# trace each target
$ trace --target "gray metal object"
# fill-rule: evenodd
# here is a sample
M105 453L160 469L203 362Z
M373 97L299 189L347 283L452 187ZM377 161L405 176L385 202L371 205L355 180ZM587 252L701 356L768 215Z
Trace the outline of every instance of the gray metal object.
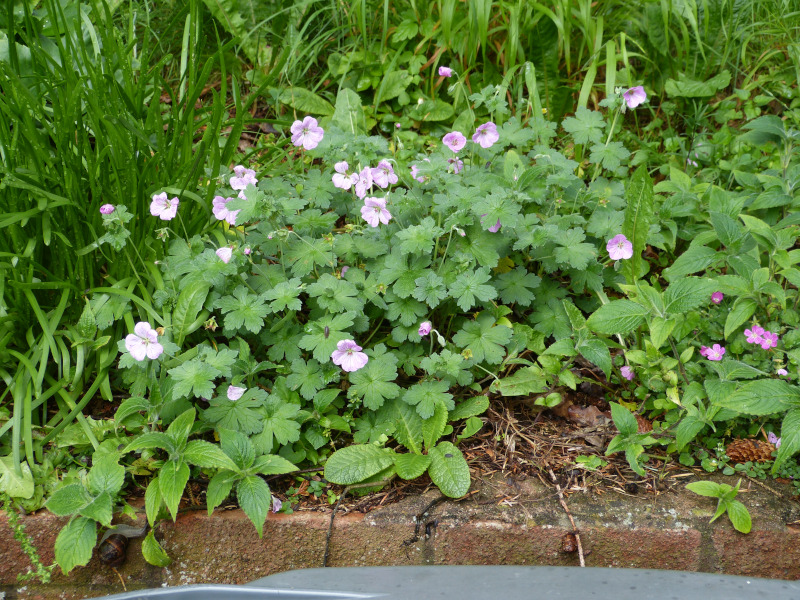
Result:
M800 600L800 582L674 571L600 568L493 566L438 566L434 567L379 567L306 569L280 573L254 581L244 586L200 585L154 589L109 596L108 600L160 599L173 600L352 600L373 598L384 600L486 600L497 598L509 600L743 600L767 598L771 600Z

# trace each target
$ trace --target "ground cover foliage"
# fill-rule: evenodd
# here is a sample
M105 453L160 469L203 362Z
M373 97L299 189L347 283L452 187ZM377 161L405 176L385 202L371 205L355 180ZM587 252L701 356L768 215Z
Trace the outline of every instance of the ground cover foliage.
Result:
M190 478L207 480L208 512L233 495L260 533L273 503L266 477L317 466L329 482L346 485L428 476L446 496L461 497L470 487L469 467L457 444L480 430L490 397L554 407L582 382L580 366L592 365L606 390L617 434L604 451L623 454L636 474L667 453L687 465L756 475L795 473L800 440L797 216L800 54L797 44L776 44L800 19L788 4L725 2L635 5L622 11L617 3L438 2L427 5L357 2L344 9L328 3L177 4L169 11L50 1L15 5L1 16L8 33L0 38L0 151L2 155L2 304L0 308L0 489L7 505L72 517L56 542L56 561L65 572L89 561L100 529L109 527L131 486L143 487L148 524L175 517ZM776 447L771 466L730 464L723 450L728 438L768 436ZM697 490L718 498L739 530L750 529L733 486ZM170 562L150 528L142 548L148 561L160 566ZM91 402L112 402L113 419L88 411ZM640 432L634 414L653 420L653 432ZM258 134L242 136L255 120Z

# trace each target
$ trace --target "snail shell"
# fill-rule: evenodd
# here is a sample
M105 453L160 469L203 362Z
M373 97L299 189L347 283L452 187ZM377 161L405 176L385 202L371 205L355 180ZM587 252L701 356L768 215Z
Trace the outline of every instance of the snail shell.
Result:
M115 533L108 536L101 544L99 548L99 555L101 562L112 567L118 567L126 560L126 551L128 543L128 537L119 533Z

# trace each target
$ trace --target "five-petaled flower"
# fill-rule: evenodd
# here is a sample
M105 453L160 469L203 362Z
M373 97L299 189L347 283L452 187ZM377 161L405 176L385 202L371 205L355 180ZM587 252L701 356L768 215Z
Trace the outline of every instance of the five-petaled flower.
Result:
M444 66L440 66L438 69L438 74L443 77L448 78L452 77L454 73L453 69Z
M768 331L764 331L761 342L760 342L762 349L767 350L771 348L777 346L778 338L778 334Z
M334 165L335 174L333 175L332 180L335 187L345 190L349 190L359 179L358 174L349 172L349 164L345 161L340 161Z
M381 160L376 168L371 169L371 174L373 182L379 187L384 189L398 182L398 177L393 170L393 166L386 160Z
M456 131L445 134L442 139L443 143L455 153L458 153L466 144L466 139L464 135L457 131Z
M421 323L418 330L418 334L423 337L428 335L432 329L432 325L430 321L426 321Z
M711 301L715 304L720 304L724 298L724 294L722 292L716 291L718 292L714 292L711 296Z
M647 94L642 86L636 86L629 89L625 92L623 94L624 99L628 108L632 109L635 108L647 100Z
M324 134L323 128L319 127L317 119L307 115L302 121L298 120L293 123L290 129L292 134L291 141L296 146L301 146L306 150L313 150L322 141Z
M386 208L386 198L366 197L364 206L361 207L361 215L371 227L378 227L379 223L388 224L392 216Z
M766 331L761 327L756 325L749 329L745 329L744 332L746 339L748 343L759 344L763 341L763 335Z
M227 398L231 401L235 401L241 398L247 389L247 388L230 385L227 390Z
M631 242L622 234L618 234L608 241L606 248L609 253L610 258L614 260L621 260L630 259L633 255L633 247Z
M355 192L358 198L364 198L369 190L370 191L373 185L373 180L372 169L368 166L363 168L357 176L357 180L355 184Z
M705 347L706 351L705 355L708 360L715 361L721 361L725 353L726 349L718 344L714 344L711 348L706 348Z
M630 381L634 378L634 373L633 369L629 366L625 365L626 366L621 367L620 372L622 376L626 379Z
M157 342L158 333L157 330L152 328L148 322L140 322L135 325L133 334L129 334L125 339L125 346L135 360L142 361L146 358L155 359L159 357L163 351L163 346Z
M232 257L233 250L229 247L221 247L215 252L218 257L225 263L229 263Z
M150 207L150 211L153 216L158 216L161 220L168 221L172 219L176 216L179 203L179 199L175 197L169 200L165 191L160 194L154 195Z
M356 344L354 340L347 340L342 340L337 343L337 349L332 353L331 358L333 363L342 367L343 371L351 372L356 371L364 367L368 361L368 357L365 353L361 352L362 348Z
M499 136L496 125L492 122L488 122L477 127L476 131L472 138L472 141L479 144L484 149L489 148L499 140Z
M234 175L229 179L229 184L232 189L240 191L245 189L249 185L256 185L258 180L256 179L254 170L248 169L241 165L234 166Z
M99 211L100 213L105 215L113 213L115 209L115 206L111 204L105 204L100 207Z
M212 211L215 217L219 220L225 220L231 225L235 225L236 217L239 212L239 210L232 211L226 208L227 203L234 199L229 197L215 196L212 202Z

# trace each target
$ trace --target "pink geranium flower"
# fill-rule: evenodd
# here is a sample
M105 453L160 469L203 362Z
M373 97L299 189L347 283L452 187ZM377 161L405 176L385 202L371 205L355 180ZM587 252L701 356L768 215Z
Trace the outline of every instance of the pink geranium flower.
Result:
M502 225L500 220L499 218L497 222L495 225L488 227L488 231L492 233L495 233L499 231ZM483 223L483 218L488 215L484 214L482 215L481 216L481 223Z
M776 374L780 376L788 376L788 371L785 369L783 368L779 368L776 370Z
M464 165L463 161L455 157L453 157L446 160L450 164L453 171L456 174L460 173L463 169Z
M776 449L779 449L781 444L781 438L777 436L773 432L769 432L767 438L768 436L768 442L774 445Z
M438 67L438 75L444 77L449 78L453 76L454 72L451 68L443 66Z
M358 178L355 184L355 192L357 196L362 199L366 196L367 192L371 190L373 183L372 169L367 166L362 169L362 171L358 174Z
M709 352L710 352L710 348L709 348L706 346L701 345L700 352L701 355L705 357L707 357Z
M707 349L706 357L710 360L715 361L721 361L725 353L726 349L718 344L714 344L712 347Z
M455 153L458 153L466 144L466 139L464 135L459 132L455 131L447 134L442 138L443 143Z
M763 340L763 335L766 331L761 327L756 325L751 328L753 329L745 329L744 332L746 339L748 343L760 344Z
M225 263L229 263L232 257L232 249L229 247L222 247L215 252L218 257Z
M226 208L227 203L234 199L232 197L224 198L221 196L215 196L212 202L212 211L215 217L219 220L225 220L231 225L235 225L236 217L240 210L231 211Z
M105 204L100 207L99 211L100 213L105 215L113 213L115 209L114 205L110 204Z
M384 189L398 182L398 177L393 170L393 166L386 160L381 160L376 168L371 169L371 174L374 184Z
M496 125L492 122L488 122L479 126L472 138L472 141L479 144L484 149L489 148L499 140L499 136Z
M156 359L163 353L163 346L157 342L158 332L152 328L148 322L138 322L134 328L134 333L126 336L125 343L126 348L134 359L142 362L145 358Z
M620 372L622 376L626 379L630 381L634 378L634 373L633 369L629 366L625 366L621 367Z
M290 130L292 134L291 140L294 145L299 147L301 146L306 150L313 150L322 141L324 134L323 128L319 127L318 122L314 117L306 116L302 121L298 120L293 123Z
M230 385L227 390L226 394L228 399L232 401L235 401L241 398L247 388Z
M423 183L426 181L426 177L419 175L419 169L417 165L412 165L410 168L411 176L417 181L421 183Z
M773 347L777 346L778 339L778 335L769 331L764 331L764 333L761 341L761 345L762 349L767 350Z
M628 108L633 109L646 101L647 95L642 86L635 86L623 93L623 96Z
M432 329L432 325L430 321L426 321L421 323L418 330L418 334L423 337L428 335Z
M379 223L388 224L392 217L388 210L386 210L386 198L369 197L365 199L365 204L361 208L361 215L371 227L378 227Z
M724 294L722 292L716 291L718 292L714 292L711 296L711 301L715 304L720 304L724 298Z
M258 181L255 176L255 171L251 169L248 169L241 165L234 166L234 175L229 179L229 184L232 189L239 191L244 190L249 185L256 185Z
M154 195L150 207L150 211L153 216L158 216L161 220L168 221L172 219L176 216L179 203L179 199L175 197L169 200L165 191L160 194Z
M616 260L621 260L630 259L633 255L633 247L631 242L622 234L618 234L607 243L607 250L611 259Z
M351 372L356 371L364 367L368 361L368 357L365 353L361 352L362 348L356 344L353 340L342 340L337 343L337 349L332 353L331 358L333 363L342 367L343 371Z
M349 164L345 161L341 161L334 165L335 174L333 175L332 180L335 187L345 190L349 190L359 179L358 174L349 172Z

